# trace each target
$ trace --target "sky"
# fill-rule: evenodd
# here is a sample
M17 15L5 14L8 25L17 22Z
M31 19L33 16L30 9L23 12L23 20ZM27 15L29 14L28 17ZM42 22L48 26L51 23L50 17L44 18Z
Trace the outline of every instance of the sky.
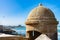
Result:
M19 25L20 24L20 25L25 25L25 21L30 11L39 5L41 2L43 5L44 6L52 10L54 13L56 18L57 18L57 21L59 21L59 23L60 23L60 0L0 0L0 25ZM60 25L60 24L59 25Z

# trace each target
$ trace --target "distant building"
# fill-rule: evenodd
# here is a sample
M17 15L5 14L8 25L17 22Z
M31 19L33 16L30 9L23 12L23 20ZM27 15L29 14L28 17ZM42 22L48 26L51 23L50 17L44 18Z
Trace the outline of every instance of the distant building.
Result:
M3 27L4 26L0 25L0 32L3 32Z
M10 34L15 35L17 35L16 31L9 28L5 27L2 25L0 25L0 33Z
M26 30L27 34L26 32L26 37L30 39L28 40L34 40L39 36L42 34L45 34L50 38L54 40L58 40L57 37L57 28L58 22L55 17L54 13L48 8L45 8L44 5L43 7L41 3L40 5L32 10L29 14L27 19L25 23L26 25Z

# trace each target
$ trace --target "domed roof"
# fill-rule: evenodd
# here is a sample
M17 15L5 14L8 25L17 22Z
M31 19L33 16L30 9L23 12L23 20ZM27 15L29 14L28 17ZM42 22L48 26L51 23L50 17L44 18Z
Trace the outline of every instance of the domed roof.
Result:
M41 21L52 21L50 22L54 21L55 23L56 20L53 12L49 9L42 6L42 4L32 10L29 14L27 20L26 19L26 24L37 24Z

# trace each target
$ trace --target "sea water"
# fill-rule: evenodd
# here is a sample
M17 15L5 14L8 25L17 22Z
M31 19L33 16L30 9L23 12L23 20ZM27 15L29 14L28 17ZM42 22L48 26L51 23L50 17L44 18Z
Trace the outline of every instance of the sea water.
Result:
M60 26L57 27L58 31L57 29L58 33L58 40L60 40Z
M26 27L17 27L15 28L11 28L14 30L19 34L24 35L26 35Z

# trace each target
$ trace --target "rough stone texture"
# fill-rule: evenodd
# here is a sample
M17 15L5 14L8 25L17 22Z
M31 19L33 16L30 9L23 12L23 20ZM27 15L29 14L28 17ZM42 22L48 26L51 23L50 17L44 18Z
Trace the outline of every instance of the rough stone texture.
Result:
M0 37L0 40L20 40L20 38L18 37Z
M53 39L51 40L58 40L58 37L56 32L51 38Z
M28 38L20 37L0 37L0 40L28 40Z
M55 40L55 37L56 37L57 40L57 36L58 35L54 36L53 35L55 35L53 34L57 32L57 26L58 22L55 17L54 13L49 9L42 6L43 5L40 6L39 6L33 9L29 14L27 19L25 23L26 25L26 33L27 31L26 36L27 38L31 38L29 37L30 33L27 32L30 31L35 31L48 35L48 37L51 37L52 36L52 38L51 39L54 37Z

